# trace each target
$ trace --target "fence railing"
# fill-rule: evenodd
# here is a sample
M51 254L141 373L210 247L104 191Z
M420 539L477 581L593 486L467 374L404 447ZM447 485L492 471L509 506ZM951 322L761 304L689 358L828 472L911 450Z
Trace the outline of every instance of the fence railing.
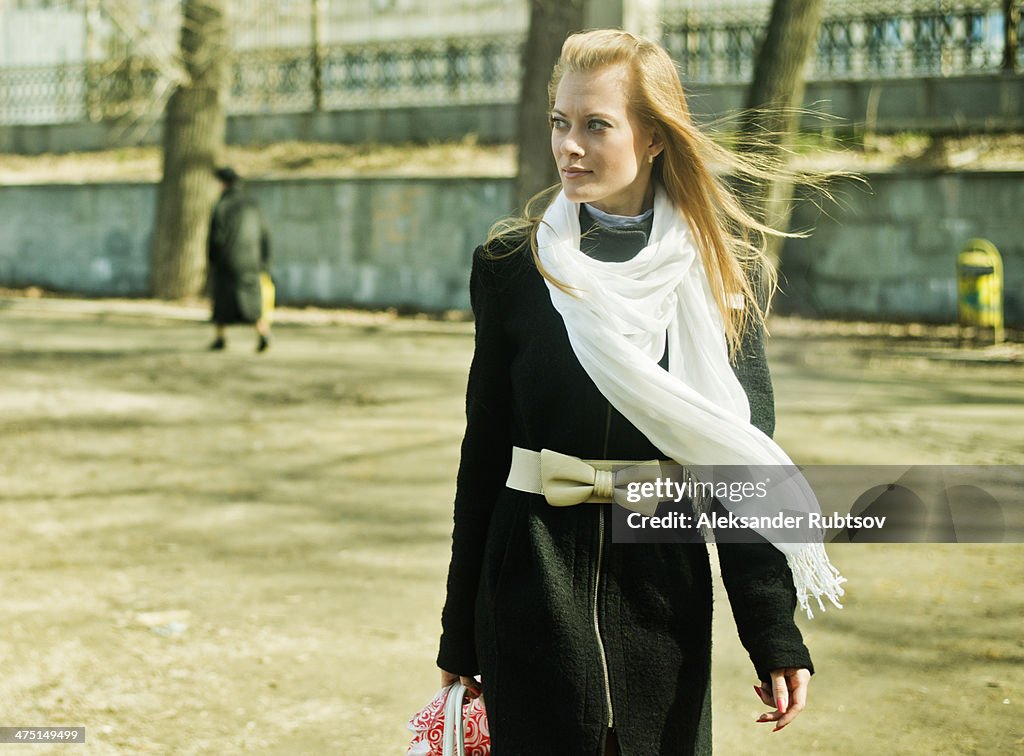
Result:
M513 103L518 99L523 33L366 44L331 44L237 50L234 54L228 108L232 114L408 107L433 105ZM859 3L829 2L820 32L809 78L821 80L963 75L1024 69L1024 49L1007 58L1004 0L868 0ZM104 62L0 69L0 123L19 124L157 118L170 84L158 66L141 54ZM750 80L756 52L767 18L767 3L742 7L697 3L666 3L662 38L688 83L741 83ZM1019 3L1015 4L1018 37L1024 32Z
M866 2L831 2L826 5L809 77L814 80L911 77L926 75L952 76L1024 68L1024 50L1018 48L1012 60L1006 60L1006 4L1001 0L907 2L870 0ZM760 4L747 7L677 8L668 12L663 19L664 42L689 81L708 83L739 83L751 80L756 51L767 21L768 6ZM1017 3L1017 39L1024 31Z
M0 68L0 123L62 123L86 120L87 83L84 64L69 64L71 65Z
M453 38L389 44L324 46L316 56L306 47L240 51L233 56L227 110L233 114L396 107L514 102L518 96L522 39L516 35L469 38ZM112 65L102 64L0 68L0 123L55 123L130 117L142 118L162 101L159 91L167 86L158 69L143 58L131 58Z
M387 44L323 46L315 56L310 50L301 48L249 51L235 55L229 109L235 113L254 113L272 111L306 111L318 106L327 109L383 108L451 104L484 104L515 101L518 96L522 42L519 36L434 39ZM314 61L319 61L320 76L314 76Z

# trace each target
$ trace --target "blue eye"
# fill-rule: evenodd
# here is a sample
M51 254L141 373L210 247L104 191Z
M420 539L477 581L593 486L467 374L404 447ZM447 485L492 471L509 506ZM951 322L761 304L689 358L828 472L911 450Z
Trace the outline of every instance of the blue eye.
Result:
M551 128L560 129L565 128L567 124L565 120L559 117L551 116L549 119L549 124Z
M596 119L593 119L588 122L588 128L592 131L601 131L605 129L610 127L610 124L604 121Z

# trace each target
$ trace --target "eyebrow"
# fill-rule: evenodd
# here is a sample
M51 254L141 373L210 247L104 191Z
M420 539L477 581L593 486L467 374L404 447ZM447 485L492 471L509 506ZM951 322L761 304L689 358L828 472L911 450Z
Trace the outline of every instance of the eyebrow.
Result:
M604 119L609 121L614 120L610 115L604 113L598 112L593 112L591 113L585 114L584 118L593 118L595 117ZM564 116L566 114L561 111L557 109L553 109L550 111L550 115Z

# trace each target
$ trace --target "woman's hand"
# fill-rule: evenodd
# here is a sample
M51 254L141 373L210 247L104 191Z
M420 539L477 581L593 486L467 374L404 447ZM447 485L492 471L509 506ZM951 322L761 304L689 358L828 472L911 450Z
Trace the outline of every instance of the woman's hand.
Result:
M783 668L770 671L771 682L753 686L755 691L765 705L773 707L773 711L764 713L758 718L757 722L776 722L773 732L778 731L793 721L806 705L807 690L810 678L810 671L804 668Z
M467 687L467 697L473 699L481 695L482 691L482 684L473 677L469 676L463 676L441 669L441 687L443 688L460 681Z

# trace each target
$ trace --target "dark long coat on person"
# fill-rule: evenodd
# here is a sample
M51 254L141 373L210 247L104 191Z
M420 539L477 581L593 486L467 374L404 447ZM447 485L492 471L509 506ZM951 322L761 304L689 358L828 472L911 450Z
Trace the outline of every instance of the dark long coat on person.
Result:
M494 756L601 755L610 723L614 728L622 756L711 752L710 688L712 585L708 554L705 545L612 543L610 507L598 503L553 508L540 496L505 487L513 445L535 450L546 448L587 459L636 459L666 458L601 395L574 355L565 328L527 248L497 261L476 249L471 272L471 301L476 320L476 343L467 390L467 422L457 483L452 550L438 661L440 668L463 675L481 674ZM742 641L761 680L767 681L773 668L813 666L793 617L796 603L790 570L781 551L763 543L718 545L721 571ZM770 436L774 428L773 396L760 329L749 331L734 368L749 397L753 423ZM584 243L584 251L606 261L627 259L644 246L651 222L623 230L593 228ZM754 696L745 681L736 690Z
M215 206L210 225L208 240L208 254L213 311L212 319L215 323L225 325L256 322L262 317L262 302L260 274L269 269L270 261L269 237L260 209L250 196L237 187L231 187L224 192Z

